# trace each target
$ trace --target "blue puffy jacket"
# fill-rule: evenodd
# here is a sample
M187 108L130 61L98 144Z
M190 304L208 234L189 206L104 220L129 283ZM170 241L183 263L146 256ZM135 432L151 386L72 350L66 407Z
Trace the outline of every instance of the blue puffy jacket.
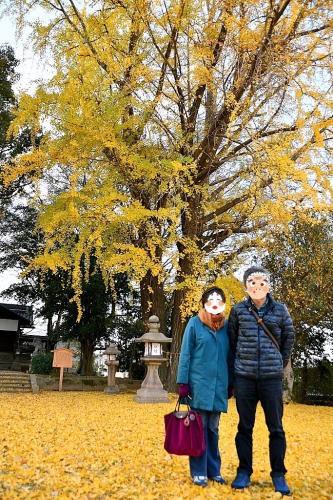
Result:
M252 304L250 298L235 305L232 309L230 313L228 325L228 333L230 346L235 354L235 375L251 378L259 379L268 378L283 378L283 369L287 364L290 357L295 339L294 334L294 329L291 317L285 305L274 301L270 294L268 294L269 302L267 310L263 313L262 320L277 341L280 347L280 351L258 323L255 317L249 310Z

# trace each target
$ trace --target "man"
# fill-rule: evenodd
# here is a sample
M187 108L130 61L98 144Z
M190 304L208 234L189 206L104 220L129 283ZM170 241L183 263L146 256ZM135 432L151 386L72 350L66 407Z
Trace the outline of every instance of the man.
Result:
M291 354L294 342L294 330L292 321L286 306L273 300L272 296L268 293L270 277L268 271L261 267L252 267L244 272L243 282L249 296L246 301L240 302L233 307L230 314L228 326L228 334L231 348L235 355L235 378L236 404L239 417L238 432L236 436L236 445L239 461L236 477L231 486L236 489L243 489L250 485L250 478L253 471L252 466L252 437L257 403L260 401L265 414L266 423L270 433L269 438L269 445L271 468L271 475L275 490L284 495L290 495L290 490L285 479L286 469L284 463L286 448L286 440L282 424L283 408L283 369L287 364ZM263 327L264 324L278 344L277 346Z

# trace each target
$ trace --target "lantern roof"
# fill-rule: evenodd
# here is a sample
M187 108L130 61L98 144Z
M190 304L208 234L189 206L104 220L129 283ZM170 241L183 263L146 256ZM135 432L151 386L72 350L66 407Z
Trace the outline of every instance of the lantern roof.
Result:
M121 351L118 350L115 344L111 343L110 343L109 347L105 350L103 354L106 355L116 355L120 354Z
M149 331L142 336L142 337L135 339L136 342L143 342L164 343L168 343L172 342L172 339L165 336L163 333L159 332L160 325L159 318L156 316L151 316L148 321L148 325Z

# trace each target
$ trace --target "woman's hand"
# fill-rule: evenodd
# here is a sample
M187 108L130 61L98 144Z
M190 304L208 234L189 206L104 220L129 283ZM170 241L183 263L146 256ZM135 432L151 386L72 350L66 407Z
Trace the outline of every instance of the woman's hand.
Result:
M180 384L179 387L178 391L180 399L181 398L185 398L189 396L191 391L190 388L191 387L187 384Z

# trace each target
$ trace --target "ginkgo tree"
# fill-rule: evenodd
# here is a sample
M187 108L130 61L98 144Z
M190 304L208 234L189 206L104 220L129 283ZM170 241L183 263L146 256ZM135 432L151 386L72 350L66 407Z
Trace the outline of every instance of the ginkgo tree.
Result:
M38 58L46 58L55 75L46 81L39 81L34 95L22 94L12 131L17 132L26 125L37 132L42 126L44 134L40 145L29 154L23 155L5 172L4 180L8 185L21 175L31 175L36 184L43 181L47 172L69 169L70 185L54 197L49 197L41 209L39 223L47 236L46 250L30 265L51 268L74 268L75 299L80 300L81 262L94 252L106 280L112 282L113 273L126 271L140 284L144 319L152 312L159 316L164 330L170 305L172 341L168 383L170 389L174 383L183 331L188 317L198 308L198 299L212 269L223 271L234 258L256 245L256 238L275 221L287 222L294 208L331 206L331 130L333 118L331 84L333 5L332 0L223 0L217 1L179 0L101 0L95 3L70 0L37 0L33 2L8 0L7 6L21 28L35 6L43 9L50 20L32 23L31 43Z

